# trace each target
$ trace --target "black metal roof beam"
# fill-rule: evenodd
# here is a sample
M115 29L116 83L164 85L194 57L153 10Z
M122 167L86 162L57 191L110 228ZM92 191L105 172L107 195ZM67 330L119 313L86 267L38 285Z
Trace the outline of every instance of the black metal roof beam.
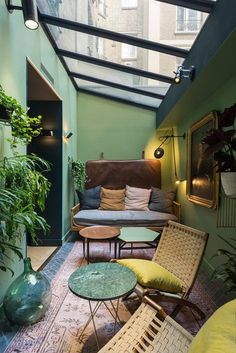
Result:
M164 99L165 96L157 93L154 93L140 89L120 84L113 82L95 78L90 76L85 75L73 72L70 72L69 75L73 77L88 81L103 85L111 87L122 90L128 91L142 95L151 97L157 99Z
M203 12L210 13L215 5L217 3L211 0L158 0L156 1L167 3L174 5L188 8Z
M158 107L154 107L146 105L141 103L137 103L132 101L121 98L116 97L107 95L99 92L96 92L84 89L78 88L78 92L79 92L96 96L114 101L121 103L135 106L141 108L157 112Z
M61 49L57 48L59 49L55 49L57 54L60 56L68 57L77 60L104 67L105 67L116 70L139 76L141 76L145 77L159 81L165 82L171 84L173 83L173 78L171 77L158 74L139 69L135 68L127 67L129 66L114 63L104 60L95 58L69 51Z
M124 34L84 24L65 19L55 17L50 15L40 14L40 21L52 25L60 27L79 32L85 33L89 35L97 36L108 39L114 41L125 43L138 47L167 54L170 55L185 58L187 57L189 51L181 48L178 48L163 44Z

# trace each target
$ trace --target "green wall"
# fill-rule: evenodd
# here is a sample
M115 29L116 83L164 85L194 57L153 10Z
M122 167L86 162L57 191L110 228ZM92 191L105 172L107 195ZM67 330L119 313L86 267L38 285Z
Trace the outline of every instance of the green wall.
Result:
M84 161L89 160L99 159L102 151L104 154L104 159L112 159L116 160L129 159L138 159L142 157L142 152L146 147L155 129L155 112L138 108L138 107L116 102L91 95L80 93L78 100L78 157Z
M66 235L70 228L69 210L73 204L73 196L71 188L71 178L68 166L68 156L76 158L77 126L76 116L77 114L77 94L60 61L56 55L44 32L41 28L35 31L30 31L24 26L22 11L15 11L11 14L8 13L4 1L0 1L0 46L1 50L0 63L0 83L8 94L14 97L26 106L27 83L26 80L26 58L28 57L35 66L40 70L41 63L45 66L47 70L54 79L54 88L57 92L63 101L63 126L65 131L72 131L75 135L67 142L63 142L63 200L62 204L63 222L62 234ZM11 152L6 139L10 134L10 128L0 125L0 156L1 160L5 156L10 156ZM9 273L5 274L0 271L0 303L2 297L12 278ZM22 265L16 262L15 271L16 276L22 271ZM25 147L19 149L19 153L25 153ZM25 249L25 240L23 239L22 247Z
M226 239L235 238L236 240L236 229L234 228L217 227L217 213L222 211L220 204L218 210L207 208L188 201L186 193L187 163L187 140L179 139L176 143L177 169L179 176L185 180L178 185L178 200L181 204L181 221L187 225L209 232L209 239L204 259L204 264L207 269L215 268L219 262L223 261L225 259L212 259L212 255L220 248L227 248L226 244L216 236L218 234L223 235ZM209 112L214 110L223 111L225 107L229 107L236 102L236 73L230 77L223 81L210 95L206 95L204 100L197 104L195 102L195 95L188 94L188 101L186 105L184 100L178 104L178 113L176 110L176 115L182 119L178 119L178 125L175 130L177 134L181 135L183 132L187 132L190 126L200 119ZM171 158L164 160L162 165L163 169L168 168L173 164L172 154ZM172 114L174 115L176 109L173 109ZM168 120L164 123L168 126ZM207 78L204 84L207 85ZM172 169L172 179L173 177L173 167Z

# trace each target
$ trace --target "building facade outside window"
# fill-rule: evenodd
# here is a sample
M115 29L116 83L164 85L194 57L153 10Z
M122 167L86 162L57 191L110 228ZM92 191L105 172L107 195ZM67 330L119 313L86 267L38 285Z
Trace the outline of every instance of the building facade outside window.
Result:
M99 0L98 3L98 13L104 17L106 17L106 0Z
M200 30L202 17L201 19L201 13L198 11L181 7L178 6L177 9L177 32L196 32Z
M138 0L121 0L121 7L124 9L130 9L128 8L134 9L132 8L137 8L138 4Z
M122 43L121 46L121 59L124 60L136 60L137 58L137 47L124 43Z

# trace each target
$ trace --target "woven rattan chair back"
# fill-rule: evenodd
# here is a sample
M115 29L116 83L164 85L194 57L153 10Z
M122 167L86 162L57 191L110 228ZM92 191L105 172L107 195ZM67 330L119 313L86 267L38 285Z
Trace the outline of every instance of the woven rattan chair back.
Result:
M192 340L192 336L175 321L168 316L163 317L163 316L155 307L155 303L151 304L149 298L147 302L143 302L123 327L98 353L107 353L111 352L118 353L161 353L165 352L180 353L187 353L188 348Z
M185 289L185 293L188 293L194 282L199 267L201 262L208 238L208 234L204 232L173 221L169 221L168 226L164 227L159 244L152 260L161 265L181 280Z

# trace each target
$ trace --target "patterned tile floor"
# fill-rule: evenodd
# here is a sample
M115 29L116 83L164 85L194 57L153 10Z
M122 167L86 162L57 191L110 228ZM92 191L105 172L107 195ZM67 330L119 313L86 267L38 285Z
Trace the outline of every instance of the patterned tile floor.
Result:
M53 256L43 269L43 271L50 280L52 280L70 252L74 244L73 241L73 236L69 242L65 243ZM0 308L0 353L4 352L4 351L18 330L18 326L14 325L10 325L6 319L2 308ZM212 281L209 281L209 277L204 273L200 271L199 275L198 277L202 285L205 289L212 299L212 304L216 306L216 307L220 305L225 302L225 297L223 293L219 289Z

